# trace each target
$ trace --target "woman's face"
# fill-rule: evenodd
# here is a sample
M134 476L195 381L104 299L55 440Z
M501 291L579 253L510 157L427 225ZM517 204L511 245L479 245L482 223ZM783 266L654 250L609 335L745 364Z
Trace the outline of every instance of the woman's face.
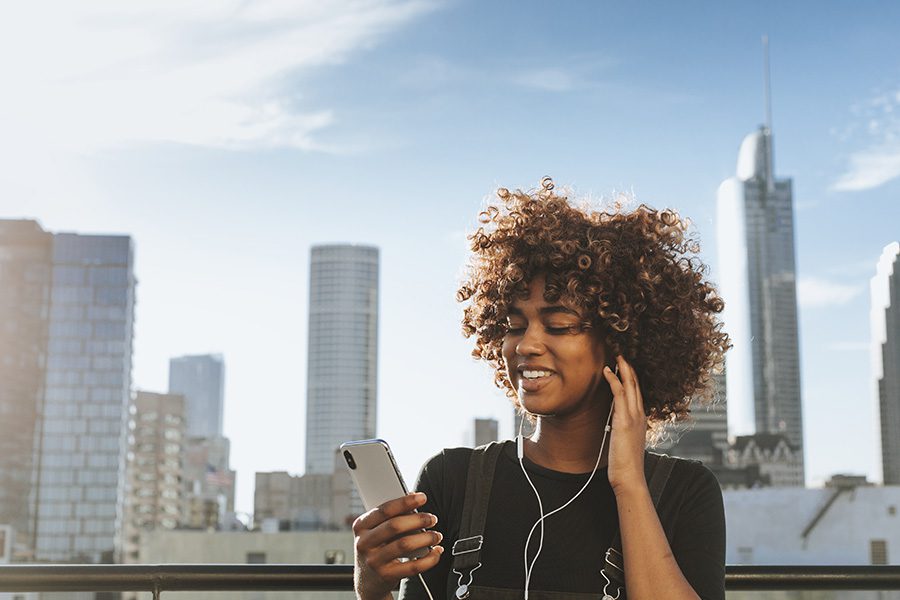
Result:
M606 348L598 332L584 327L586 320L578 311L563 302L551 304L544 299L545 277L541 275L534 278L528 286L528 299L516 301L510 309L508 317L508 332L503 341L502 352L509 380L518 394L519 401L530 414L565 416L591 407L598 398L597 391L599 385L603 385L602 369L606 363Z

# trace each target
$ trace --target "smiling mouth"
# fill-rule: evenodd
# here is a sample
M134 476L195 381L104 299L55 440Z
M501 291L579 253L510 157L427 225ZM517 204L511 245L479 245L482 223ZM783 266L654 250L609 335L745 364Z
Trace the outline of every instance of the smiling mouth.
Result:
M541 370L523 370L522 375L523 379L528 380L534 380L538 379L551 376L553 372Z

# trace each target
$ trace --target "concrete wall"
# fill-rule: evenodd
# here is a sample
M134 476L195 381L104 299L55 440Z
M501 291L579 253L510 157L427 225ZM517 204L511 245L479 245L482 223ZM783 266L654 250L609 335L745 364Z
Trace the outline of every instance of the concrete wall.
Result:
M206 563L247 564L249 553L265 553L265 563L270 564L322 564L326 562L326 551L343 551L343 564L353 564L353 537L351 531L297 532L272 533L248 532L158 531L154 531L142 536L140 548L140 563ZM162 597L172 600L350 600L356 597L352 592L274 592L252 591L231 593L205 592L166 593ZM147 593L136 596L142 600L150 600L151 595Z

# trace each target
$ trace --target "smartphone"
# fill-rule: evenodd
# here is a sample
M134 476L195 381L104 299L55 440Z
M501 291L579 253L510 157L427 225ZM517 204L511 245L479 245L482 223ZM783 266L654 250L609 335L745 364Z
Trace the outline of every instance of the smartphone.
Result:
M340 449L353 481L367 511L372 509L387 501L407 495L408 491L387 442L380 439L370 439L341 443ZM430 547L418 550L409 556L409 558L420 558L428 554Z

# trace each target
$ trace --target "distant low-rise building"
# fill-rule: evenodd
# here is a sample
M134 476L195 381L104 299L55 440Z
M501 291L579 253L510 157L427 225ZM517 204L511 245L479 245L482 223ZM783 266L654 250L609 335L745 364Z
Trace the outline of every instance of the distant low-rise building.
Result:
M184 489L182 507L182 527L194 529L221 529L232 520L229 516L234 514L235 473L229 466L230 442L226 437L188 437L185 444L183 484Z
M353 564L353 534L349 531L313 531L275 533L243 532L165 531L158 530L141 537L139 557L141 563L150 564L169 563L236 564ZM190 592L191 600L282 600L286 598L285 592L270 591L228 592ZM355 598L355 593L349 592L290 592L291 600L350 600Z
M499 435L498 431L499 427L497 419L489 418L475 418L473 424L473 445L476 447L484 445L499 439Z
M256 527L269 531L306 531L348 529L354 519L362 512L361 508L353 509L355 495L352 488L352 482L344 469L337 469L334 474L309 474L298 476L283 472L256 473L254 500L254 522Z
M727 467L731 469L739 469L756 468L761 481L770 486L777 487L804 487L803 458L798 449L783 434L763 433L736 437L728 450Z

